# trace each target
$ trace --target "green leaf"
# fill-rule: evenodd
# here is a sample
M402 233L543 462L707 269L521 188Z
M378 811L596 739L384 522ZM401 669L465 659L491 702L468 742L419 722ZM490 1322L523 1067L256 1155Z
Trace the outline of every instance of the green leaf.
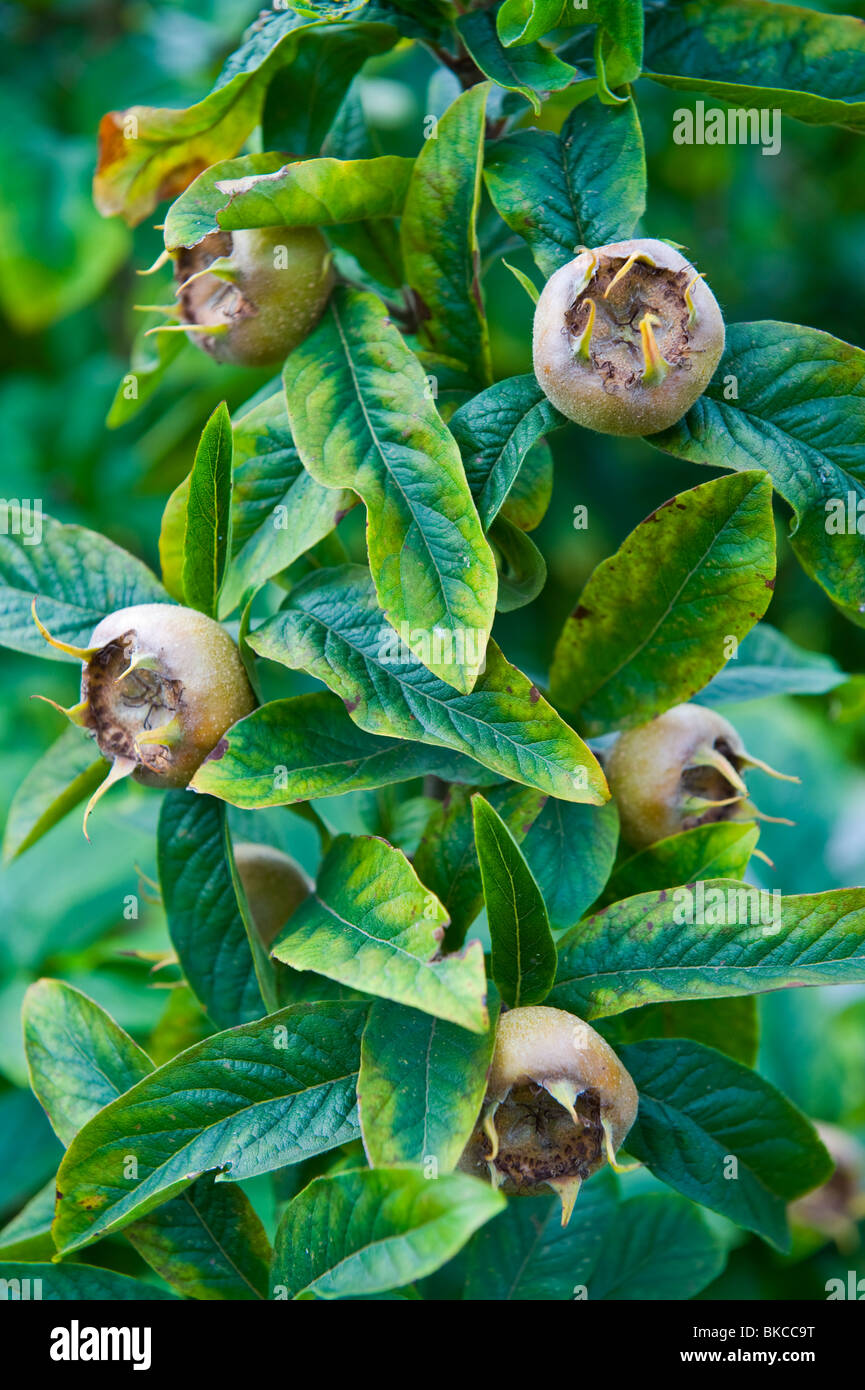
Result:
M183 573L187 512L191 483L191 472L185 476L168 497L161 519L158 546L162 581L170 596L180 603L184 603Z
M401 1287L433 1272L459 1251L476 1229L503 1210L505 1199L486 1184L465 1174L447 1174L432 1182L411 1168L352 1171L315 1179L288 1205L277 1233L272 1278L272 1297L351 1298Z
M620 1301L689 1300L714 1280L724 1268L726 1251L719 1236L711 1230L698 1210L687 1200L671 1194L658 1193L637 1196L621 1204L611 1227L607 1232L601 1254L587 1283L588 1301L609 1300Z
M546 514L552 498L554 468L552 452L545 440L539 439L527 452L502 507L501 516L528 533L537 528Z
M101 757L91 738L80 728L71 724L31 768L13 797L7 817L3 840L3 860L6 864L34 844L80 802L91 794L104 779L108 769L108 762Z
M692 1200L709 1207L745 1228L754 1231L785 1252L791 1247L786 1215L786 1203L828 1179L834 1167L813 1126L783 1095L759 1075L716 1050L691 1041L657 1039L623 1047L620 1058L636 1084L640 1097L638 1117L626 1140L628 1152L645 1163L656 1176Z
M558 640L550 675L551 697L556 703L579 712L581 722L591 734L638 725L675 704L688 700L725 664L729 637L741 639L768 606L774 585L775 537L769 480L763 472L751 471L709 482L673 497L639 525L611 558L596 567Z
M45 643L32 621L31 606L35 596L40 619L58 641L85 647L95 626L109 613L134 604L168 602L170 598L149 569L129 553L97 533L76 525L65 525L48 516L41 516L41 542L36 544L21 531L11 505L0 503L0 643L12 649L51 659L74 660Z
M271 1250L266 1232L248 1198L238 1186L201 1177L189 1189L125 1228L124 1233L141 1256L172 1286L187 1297L199 1300L255 1301L266 1297Z
M444 940L446 949L451 950L461 947L469 928L483 906L483 888L475 840L470 788L450 787L445 799L431 817L414 858L414 866L422 882L436 894L450 917ZM489 788L487 799L503 820L517 844L523 839L547 799L534 790L509 783Z
M424 1166L426 1173L432 1160L434 1177L455 1168L474 1128L482 1104L494 1045L497 1007L490 1009L490 1027L481 1035L441 1019L379 999L372 1006L362 1042L358 1093L363 1144L372 1167L411 1163Z
M231 423L227 407L223 401L214 411L204 428L196 452L190 477L187 501L182 570L182 587L186 604L214 619L217 614L217 599L230 547L229 535L232 485L232 456L233 448Z
M748 1067L753 1067L757 1059L759 1040L758 1002L756 996L746 996L656 1004L628 1010L612 1019L598 1021L599 1028L606 1040L618 1050L625 1044L659 1038L685 1038L714 1048Z
M487 646L485 669L471 694L459 695L415 659L400 652L398 638L383 621L368 573L358 566L345 566L311 575L294 588L285 608L250 635L250 645L258 654L320 678L342 698L353 721L369 732L441 745L475 758L494 773L564 799L599 804L607 797L606 785L594 755L548 704L524 675L508 663L492 641Z
M282 156L266 153L249 155L217 164L205 170L170 208L165 225L165 246L170 250L194 245L215 231L276 226L323 226L399 216L404 204L414 161L400 156L383 156L369 159L343 160L327 157L285 163Z
M474 1301L573 1301L578 1286L586 1284L602 1250L607 1233L614 1220L619 1199L617 1179L608 1168L583 1185L568 1226L562 1226L560 1201L556 1197L511 1198L505 1213L474 1236L469 1247L464 1298Z
M556 950L543 897L517 844L500 816L479 793L472 797L475 836L492 947L492 976L505 1003L511 1007L543 1003L556 974Z
M511 264L503 256L500 261L504 267L507 268L524 290L533 304L536 305L540 296L540 291L531 278L519 268Z
M399 35L390 24L355 22L316 30L306 35L290 68L278 71L267 89L261 120L263 149L289 151L296 156L310 156L318 154L352 79L369 56L382 53L393 47Z
M832 657L800 648L782 633L764 621L751 629L739 645L736 655L695 697L697 702L704 705L739 703L772 695L793 694L823 694L846 682L848 678Z
M224 1181L238 1182L327 1151L358 1137L355 1090L361 1034L368 1004L352 1002L320 1002L292 1006L255 1022L209 1037L151 1074L89 1121L71 1144L58 1174L59 1201L53 1236L61 1253L80 1248L140 1217L188 1187L197 1176L215 1169ZM132 1153L137 1160L138 1180L125 1177L124 1156Z
M60 980L43 979L28 987L22 1009L24 1040L32 1087L61 1142L67 1147L79 1131L101 1108L129 1089L154 1069L150 1059L102 1008L81 991Z
M367 545L379 602L389 622L437 675L464 692L474 685L493 618L496 570L466 483L458 448L427 395L424 371L373 295L337 290L320 325L288 359L284 373L290 426L304 466L319 482L332 487L353 487L367 506ZM448 660L438 660L431 649L443 642L448 646Z
M298 970L311 970L349 986L415 1008L476 1032L486 1032L488 1021L483 951L479 942L472 943L462 955L437 958L448 915L437 899L420 881L404 854L378 838L341 835L334 841L319 870L315 890L294 912L272 948L275 957Z
M54 1256L55 1249L51 1233L55 1202L55 1182L53 1176L0 1231L0 1259L7 1261L39 1261Z
M304 468L292 439L283 395L281 391L264 399L234 421L234 482L231 523L232 553L221 591L219 605L222 618L236 609L247 593L258 588L327 536L356 501L353 492L321 486Z
M34 1089L61 1140L67 1145L97 1112L154 1070L152 1062L108 1014L81 992L60 981L42 980L28 988L23 1011L26 1051ZM141 1256L183 1295L201 1299L262 1297L266 1290L270 1250L263 1228L242 1191L227 1184L216 1186L207 1177L128 1228L125 1233ZM52 1181L49 1224L54 1211L54 1185Z
M646 173L643 137L634 100L620 106L606 106L592 100L576 107L566 120L560 136L539 129L517 130L487 147L484 175L489 194L500 216L513 231L526 238L539 269L547 277L574 258L580 245L597 246L630 237L645 209Z
M159 387L176 357L190 346L185 335L174 333L158 333L150 336L149 329L165 322L161 315L147 315L135 335L130 352L129 370L120 380L105 422L108 429L120 428L137 415Z
M157 847L160 885L169 931L186 980L217 1027L225 1028L257 1019L264 1013L263 986L274 1000L273 969L252 926L248 932L236 892L224 805L208 797L197 797L183 791L169 791L164 798L160 815Z
M40 1106L30 1090L7 1087L0 1094L0 1213L4 1218L19 1210L56 1171L62 1150Z
M668 5L647 13L645 74L675 90L695 90L737 107L775 110L812 124L839 124L855 130L865 129L865 34L860 20L851 16L819 13L798 6L771 4L761 0L728 0L721 6L713 0L692 0L686 5Z
M572 0L505 0L499 7L496 17L497 33L505 46L528 44L544 37L554 29L563 26L573 9Z
M461 94L441 117L417 158L402 217L401 237L406 273L421 319L420 339L432 352L455 363L468 380L482 387L490 383L492 374L488 331L480 284L476 220L480 197L486 103L490 84L480 83Z
M103 1268L81 1264L29 1263L0 1262L0 1299L5 1301L22 1297L42 1301L69 1301L78 1303L85 1301L140 1301L175 1300L175 1295L168 1290L147 1282ZM21 1292L21 1285L30 1290L26 1293Z
M770 474L774 487L794 510L795 522L791 534L793 548L802 566L850 620L864 626L861 534L849 526L849 511L865 508L865 387L865 351L818 330L779 322L767 321L728 326L726 350L711 384L680 423L648 441L674 455L718 467L750 470L756 460ZM865 45L865 27L857 22Z
M614 800L599 808L566 802L550 797L523 841L522 849L531 871L543 894L552 927L557 930L572 926L595 899L609 876L615 856L618 837L618 813Z
M730 880L711 880L669 892L645 893L615 904L580 924L559 941L559 969L548 1003L591 1020L641 1005L664 1000L722 997L804 985L860 983L865 979L865 889L855 888L781 898L778 920L764 926L759 919L779 904L756 888Z
M177 196L200 171L237 152L260 118L266 87L277 69L292 62L305 31L328 21L324 18L307 18L282 12L271 14L254 26L244 44L229 58L214 90L201 101L184 110L138 106L105 114L99 128L99 161L94 180L94 202L103 216L122 214L129 225L137 225L162 199Z
M698 826L655 842L622 861L611 876L601 899L602 906L644 892L671 888L703 879L726 878L742 880L759 837L759 827L753 822L721 822Z
M456 28L469 54L482 73L500 87L519 93L530 102L536 115L541 111L541 94L566 88L576 75L576 69L564 62L550 49L538 44L526 44L510 51L503 46L496 31L496 18L490 10L484 10L462 15L456 20Z
M614 42L624 50L638 72L642 61L643 29L643 8L641 0L582 0L575 4L573 0L505 0L497 15L498 34L506 45L525 44L544 37L555 29L599 23Z
M500 515L493 522L488 533L498 571L498 590L496 606L498 612L510 612L530 604L542 592L547 576L546 563L542 554L531 538L504 516Z
M622 50L638 73L643 63L644 20L642 0L590 0L590 11L607 33L615 46ZM579 7L572 7L571 19L580 22Z
M342 701L329 692L319 692L266 703L231 728L196 773L190 786L243 808L250 809L294 803L345 792L368 790L430 774L457 781L495 780L475 761L441 748L364 732L349 716Z
M488 528L508 498L529 450L541 436L565 423L564 419L548 400L539 386L533 373L503 379L477 395L458 409L449 422L449 427L460 448L467 477L484 530Z

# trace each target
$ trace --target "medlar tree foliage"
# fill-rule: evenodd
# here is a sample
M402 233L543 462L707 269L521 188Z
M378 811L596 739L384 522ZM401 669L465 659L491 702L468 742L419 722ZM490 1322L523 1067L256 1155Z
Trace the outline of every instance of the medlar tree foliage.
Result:
M103 117L94 195L99 212L135 225L159 211L175 297L147 317L112 413L114 424L139 410L188 341L223 363L273 365L274 377L233 419L216 400L187 478L167 500L160 539L161 577L101 535L46 518L40 546L3 536L2 639L15 650L84 663L80 698L70 670L70 726L19 790L6 849L19 853L101 785L127 772L164 789L158 836L159 886L181 979L200 1005L158 1067L104 1010L71 984L45 979L28 990L23 1025L33 1089L66 1149L54 1186L39 1196L13 1261L56 1249L76 1296L303 1297L693 1297L721 1272L729 1245L701 1206L786 1251L788 1204L827 1181L833 1164L811 1121L756 1071L755 996L771 989L865 981L865 889L779 898L746 881L760 826L745 777L771 770L711 706L757 692L826 690L842 681L762 624L775 584L774 492L793 510L792 545L805 570L850 622L865 627L865 565L861 535L826 531L826 500L862 490L862 352L816 328L770 322L724 325L699 246L680 252L647 217L639 84L715 94L803 122L865 128L865 30L859 22L756 0L633 1L298 0L258 19L208 95L186 110L133 107ZM544 560L530 536L549 504L551 457L544 441L567 417L604 432L647 435L646 470L668 455L728 470L663 502L592 575L561 632L545 690L510 662L494 638L495 615L529 604L545 583ZM440 63L440 108L427 117L413 156L371 152L353 80L369 57L420 44ZM482 270L527 244L537 273L516 272L537 305L534 374L493 380ZM256 834L256 812L267 807L305 817L321 839L316 881ZM398 810L385 834L335 833L317 802L387 787ZM88 1246L120 1232L161 1279L145 1285L86 1263ZM241 1183L272 1173L282 1210L273 1246ZM365 509L366 562L352 564L339 525L355 507ZM274 667L305 674L303 693L265 698Z

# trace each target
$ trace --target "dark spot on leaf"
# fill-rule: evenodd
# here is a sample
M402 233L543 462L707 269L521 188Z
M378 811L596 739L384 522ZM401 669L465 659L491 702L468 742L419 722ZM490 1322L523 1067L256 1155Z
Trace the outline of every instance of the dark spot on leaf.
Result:
M351 508L344 508L337 511L334 518L334 522L338 525L345 516L350 512Z
M95 1193L91 1195L84 1196L78 1199L77 1205L85 1210L94 1210L98 1208L108 1200L106 1194Z
M660 890L658 902L666 902L668 895L666 890Z
M775 586L775 582L774 578L772 579L768 579L764 581L766 587L771 590L774 590Z
M350 700L344 700L343 702L348 713L350 714L357 708L360 703L360 697Z
M540 696L540 692L534 684L530 688L529 695L530 703L533 704L539 700Z
M204 759L204 763L211 761L217 761L224 757L229 747L229 742L224 736Z
M591 610L589 610L580 603L573 611L571 615L575 620L580 621L591 615Z

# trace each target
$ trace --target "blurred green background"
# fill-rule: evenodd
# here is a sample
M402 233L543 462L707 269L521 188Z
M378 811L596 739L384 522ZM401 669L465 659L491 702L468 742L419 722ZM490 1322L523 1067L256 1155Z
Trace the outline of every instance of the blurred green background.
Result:
M157 568L158 523L167 496L189 469L200 428L218 399L235 409L268 381L268 374L218 367L192 346L184 346L167 378L131 422L111 430L104 423L142 321L133 304L165 301L169 277L137 278L161 250L161 235L148 224L133 231L99 218L89 202L96 127L105 110L137 104L185 106L204 95L257 8L246 0L54 0L0 6L0 49L6 70L0 102L0 287L4 496L41 500L44 511L103 532ZM682 97L644 81L635 88L647 146L650 193L642 233L682 242L706 273L728 320L777 319L812 325L856 343L865 341L865 141L839 128L814 129L785 120L781 153L766 158L757 147L676 147L670 135ZM53 1172L58 1146L27 1093L18 1015L23 990L39 974L61 975L89 992L142 1042L149 1042L170 998L179 1018L183 1000L151 971L154 956L169 949L163 917L144 878L155 876L155 830L159 797L128 784L102 802L87 845L76 813L0 875L0 1222ZM771 763L802 776L802 787L760 782L758 799L765 811L794 817L796 828L768 827L760 843L777 865L761 881L790 894L865 881L865 731L831 694L823 698L757 702L730 713L750 746ZM548 585L533 605L499 618L496 633L508 656L543 684L556 634L592 569L661 501L712 476L636 441L600 437L572 427L552 437L556 471L552 506L534 538L548 561ZM865 1001L858 990L794 991L762 999L762 1069L811 1115L865 1132ZM439 111L452 95L424 50L409 46L370 63L356 83L378 153L416 153L425 113ZM75 694L73 667L4 652L0 797L4 810L28 768L59 733L57 714L30 698L34 690L68 704ZM768 619L803 647L830 653L848 673L865 670L865 632L847 625L797 565L786 540L788 509L778 503L779 575ZM749 1239L717 1289L732 1297L817 1296L835 1255L831 1246L782 1261ZM531 303L506 269L494 263L485 278L497 376L530 370ZM316 842L309 826L281 811L256 816L256 835L286 846L312 868ZM394 805L385 798L349 799L329 812L341 824L393 821ZM350 549L362 544L361 517L354 513L343 527ZM864 1L814 7L865 17ZM573 530L576 505L588 506L589 529ZM170 1048L171 1018L160 1026L156 1046ZM538 280L526 251L508 257Z

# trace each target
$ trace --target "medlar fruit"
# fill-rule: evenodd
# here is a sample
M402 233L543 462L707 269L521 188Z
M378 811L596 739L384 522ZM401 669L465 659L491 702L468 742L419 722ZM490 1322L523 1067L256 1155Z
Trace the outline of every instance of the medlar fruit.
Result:
M503 1014L498 1023L494 1053L481 1117L460 1160L459 1168L485 1178L507 1193L523 1195L553 1190L562 1202L562 1225L568 1222L582 1182L608 1162L618 1169L614 1155L635 1121L638 1103L636 1088L630 1076L606 1041L583 1020L557 1009L539 1005L515 1008Z
M290 916L312 890L313 884L299 864L289 855L271 846L249 842L239 842L233 846L234 859L248 903L252 919L265 948L269 948Z
M613 797L617 803L623 836L635 850L696 826L727 820L760 819L792 823L762 814L748 799L748 789L741 774L746 768L756 768L784 781L799 782L797 777L779 773L748 752L733 724L711 709L690 703L675 706L645 725L620 733L604 758L604 768Z
M623 436L651 434L663 430L682 417L707 386L722 355L725 339L723 318L713 294L691 264L675 248L655 239L636 239L584 250L550 277L539 298L534 317L533 350L535 376L547 397L568 418L599 432Z
M182 325L188 325L190 339L219 362L254 367L280 362L308 335L321 316L334 282L329 246L318 228L284 226L211 233L193 247L176 250L174 258Z
M170 604L146 604L120 609L106 616L94 629L87 648L75 647L54 639L38 619L34 600L33 617L46 642L83 662L80 704L61 712L92 734L101 753L113 763L109 774L89 802L84 815L84 829L93 806L112 783L130 775L148 786L184 787L229 726L252 711L256 701L236 644L218 623L196 610Z

